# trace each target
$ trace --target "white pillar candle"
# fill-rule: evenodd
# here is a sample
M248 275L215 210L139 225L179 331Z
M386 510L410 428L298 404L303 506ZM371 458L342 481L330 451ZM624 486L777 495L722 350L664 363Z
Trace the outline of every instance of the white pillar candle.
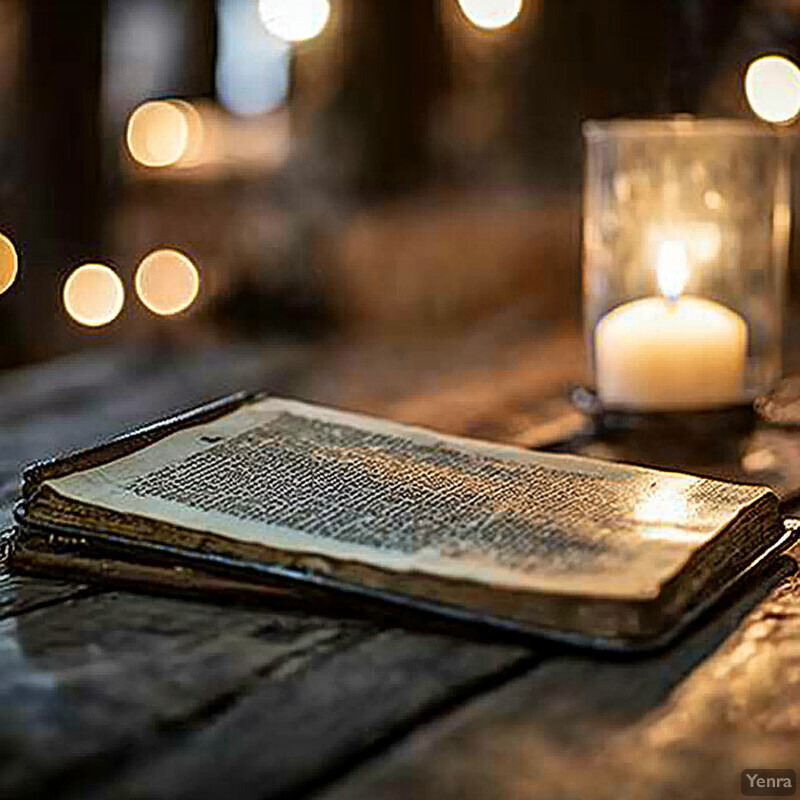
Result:
M748 332L745 319L723 305L700 297L679 296L688 276L684 247L681 257L680 243L666 242L659 259L659 283L666 296L656 296L630 302L613 309L597 325L595 335L596 380L599 397L605 407L645 411L697 410L738 403L743 399Z

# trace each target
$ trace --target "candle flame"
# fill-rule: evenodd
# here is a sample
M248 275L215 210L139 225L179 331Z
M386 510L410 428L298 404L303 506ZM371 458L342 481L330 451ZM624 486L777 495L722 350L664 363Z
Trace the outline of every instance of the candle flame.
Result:
M657 277L659 288L662 294L670 299L677 299L685 289L689 276L687 246L686 242L678 240L669 240L661 243L659 248L657 268Z

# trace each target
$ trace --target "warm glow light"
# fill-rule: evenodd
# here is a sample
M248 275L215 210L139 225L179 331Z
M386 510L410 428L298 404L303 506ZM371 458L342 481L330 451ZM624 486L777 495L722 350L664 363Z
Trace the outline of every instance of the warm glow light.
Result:
M194 302L199 290L199 277L197 269L190 259L182 253L169 249L162 249L153 252L144 258L137 270L135 278L136 291L143 304L154 313L161 315L174 315L186 309Z
M16 278L18 270L18 258L16 250L12 242L4 235L0 232L0 295L8 290L12 285Z
M683 293L690 279L692 269L704 273L718 264L723 244L722 233L719 226L711 222L681 222L652 225L647 232L643 255L644 262L652 265L656 270L658 289L663 295L675 299ZM722 198L715 192L708 192L712 206L716 200L722 205Z
M203 118L197 108L189 102L182 100L170 100L169 104L175 107L183 116L186 123L186 136L185 145L175 165L179 167L188 167L197 166L202 160L205 141L205 124Z
M662 294L671 299L675 299L681 295L688 281L689 274L687 248L686 243L682 241L663 241L659 249L657 272L657 277L659 288Z
M517 18L522 8L523 0L458 0L460 7L467 18L476 26L485 29L493 30L507 26Z
M312 39L323 31L328 21L330 14L330 0L259 0L259 13L263 24L269 33L288 42L297 42Z
M173 165L185 155L189 142L189 122L185 111L177 103L168 101L148 101L137 108L130 116L127 128L127 142L129 151L133 159L147 167L163 167Z
M124 288L121 280L110 267L100 264L86 264L75 269L70 275L65 283L63 291L63 303L69 315L80 324L91 327L98 327L108 324L116 318L122 309L124 301Z
M745 90L748 101L753 111L764 120L773 123L787 123L795 119L800 112L800 69L790 60L781 56L772 55L758 58L748 66L745 78Z

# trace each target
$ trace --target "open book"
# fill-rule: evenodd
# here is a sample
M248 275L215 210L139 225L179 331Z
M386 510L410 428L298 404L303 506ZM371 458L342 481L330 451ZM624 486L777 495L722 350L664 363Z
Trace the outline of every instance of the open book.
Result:
M77 455L29 467L16 517L23 531L15 558L23 567L61 573L76 569L108 577L142 576L145 582L256 593L283 587L296 594L334 593L368 607L376 604L605 647L630 648L664 640L740 576L786 546L790 538L780 521L777 498L770 490L570 456L546 454L470 440L288 400L242 395L211 405Z

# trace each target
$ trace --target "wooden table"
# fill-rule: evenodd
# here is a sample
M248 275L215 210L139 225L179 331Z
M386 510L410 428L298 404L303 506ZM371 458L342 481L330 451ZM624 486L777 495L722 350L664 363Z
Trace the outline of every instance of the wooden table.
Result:
M623 661L391 627L362 619L340 619L317 610L225 605L139 594L15 575L0 566L0 798L258 798L311 797L327 800L435 798L739 798L740 771L747 767L800 768L800 580L752 587L659 657ZM189 354L145 347L89 353L6 376L0 381L0 503L7 528L20 466L34 459L86 445L230 390L255 387L380 413L453 431L523 441L542 426L571 424L561 398L565 384L580 373L581 356L573 332L536 333L515 343L499 327L487 338L462 338L458 347L328 344L309 346L284 342L200 348Z

